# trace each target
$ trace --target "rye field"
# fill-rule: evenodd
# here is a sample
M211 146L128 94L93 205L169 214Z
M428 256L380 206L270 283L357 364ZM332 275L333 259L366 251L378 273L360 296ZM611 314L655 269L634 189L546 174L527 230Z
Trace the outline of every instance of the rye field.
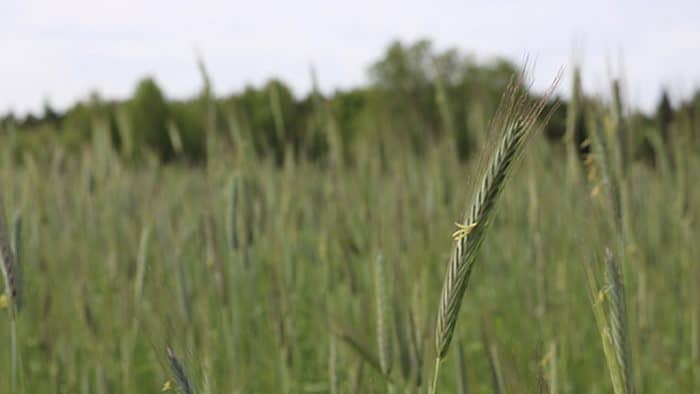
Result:
M249 131L229 116L230 130L206 129L206 162L194 165L147 156L136 165L121 156L101 121L92 122L91 139L75 153L49 140L40 150L17 154L20 140L12 129L0 130L0 236L5 290L0 313L0 393L153 393L170 390L185 393L686 393L700 392L700 249L697 226L700 212L700 121L677 116L671 126L673 138L648 137L648 160L633 157L627 147L651 126L634 123L616 102L584 101L567 104L565 136L555 143L545 138L542 130L553 108L551 96L539 101L513 86L504 90L499 110L486 113L487 122L475 139L476 153L462 160L449 133L427 141L419 152L409 141L383 133L384 122L347 145L326 116L320 124L329 146L323 161L313 161L283 150L278 157L257 155ZM577 119L585 119L584 139L576 139ZM179 154L177 129L169 133L175 155Z

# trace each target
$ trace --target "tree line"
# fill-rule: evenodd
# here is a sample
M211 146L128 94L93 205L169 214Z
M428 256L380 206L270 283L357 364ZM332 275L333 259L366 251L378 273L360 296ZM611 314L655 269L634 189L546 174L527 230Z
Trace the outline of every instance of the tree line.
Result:
M49 141L58 143L70 152L78 150L93 138L96 130L106 130L116 150L126 159L137 161L146 154L155 154L163 163L179 159L198 164L207 159L207 140L228 141L233 145L245 139L255 154L281 162L286 154L322 161L328 154L332 138L337 138L344 157L352 161L352 147L355 142L367 138L390 139L410 144L418 154L432 141L444 137L453 138L459 158L467 158L485 137L489 121L507 84L521 69L503 57L481 62L455 49L439 51L426 39L411 43L393 42L368 70L369 81L367 85L323 95L319 90L314 71L310 72L314 88L304 97L295 97L290 87L280 80L274 78L259 87L247 86L243 91L216 98L204 63L199 63L203 86L198 96L183 100L168 99L153 78L147 77L139 81L131 97L124 101L106 100L95 93L60 113L45 102L43 113L20 118L11 113L0 117L0 134L11 134L17 143L15 152L18 156L27 151L40 151ZM626 111L631 129L640 130L630 142L632 155L654 161L649 139L656 136L667 142L680 124L687 124L695 142L700 134L700 92L674 109L666 93L662 95L655 115ZM548 140L558 141L565 135L569 102L558 98L558 106L545 130ZM578 144L586 140L585 111L578 111L576 122ZM594 103L597 99L583 96L580 101Z

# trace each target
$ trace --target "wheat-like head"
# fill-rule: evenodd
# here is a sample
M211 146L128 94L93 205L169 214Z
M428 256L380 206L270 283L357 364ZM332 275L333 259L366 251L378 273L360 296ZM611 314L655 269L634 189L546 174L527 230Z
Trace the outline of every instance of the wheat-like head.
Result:
M183 366L175 354L171 347L166 347L166 352L169 365L174 378L180 390L185 394L194 394L195 390L193 385L186 372Z
M620 266L614 258L611 250L606 248L607 279L609 288L609 315L610 337L616 361L618 365L619 377L623 392L627 394L634 392L632 377L631 359L627 327L627 314L624 290L624 286Z
M392 357L391 338L388 337L389 333L387 317L389 314L387 310L388 306L387 301L385 270L385 263L382 254L379 254L374 265L375 287L376 312L377 318L377 340L379 360L383 375L389 375L392 367Z
M14 308L19 295L19 284L16 260L10 244L4 215L4 211L1 206L2 202L0 199L0 264L5 282L5 287L6 295Z
M532 103L522 85L522 78L517 78L512 81L503 96L492 126L492 132L499 136L495 148L483 162L485 166L480 183L478 183L463 223L459 224L460 229L455 234L455 242L449 261L440 299L436 331L436 350L438 359L444 358L448 350L454 331L460 307L473 267L476 256L494 210L495 203L503 188L512 165L521 153L525 142L535 128L536 123L552 93L556 81L542 99Z

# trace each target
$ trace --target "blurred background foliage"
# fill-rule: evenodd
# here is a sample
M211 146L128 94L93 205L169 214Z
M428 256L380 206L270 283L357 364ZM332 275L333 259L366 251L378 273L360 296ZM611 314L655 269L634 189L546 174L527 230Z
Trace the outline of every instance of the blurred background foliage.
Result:
M201 60L203 87L198 96L183 100L169 100L153 78L147 77L139 81L130 99L123 101L106 101L94 92L62 113L57 111L46 101L42 115L29 114L22 118L10 113L0 117L0 127L7 133L12 132L17 140L15 155L19 158L24 151L37 153L56 140L72 153L91 141L95 123L106 126L120 154L138 163L148 151L164 162L182 159L194 164L207 160L207 132L228 134L230 143L235 144L235 135L242 133L250 137L256 156L272 156L281 164L285 151L316 161L327 159L329 144L326 128L336 129L346 159L351 160L349 149L357 139L367 138L369 134L383 133L382 138L407 140L418 154L432 141L446 135L453 138L460 158L465 159L484 140L488 122L509 79L519 72L519 67L505 59L498 58L481 63L455 49L437 51L428 39L412 43L393 42L368 70L369 84L324 95L318 91L315 72L311 70L314 88L306 97L296 97L284 81L272 79L260 87L248 86L242 91L222 97L214 97L209 77ZM656 114L631 113L630 117L639 131L629 142L632 155L654 163L649 132L657 134L665 141L669 141L671 124L677 115L699 119L700 93L674 109L667 94L662 92ZM567 102L559 97L559 105L544 133L550 141L560 140L564 134ZM586 137L580 134L577 142L582 142ZM582 120L579 129L585 128Z

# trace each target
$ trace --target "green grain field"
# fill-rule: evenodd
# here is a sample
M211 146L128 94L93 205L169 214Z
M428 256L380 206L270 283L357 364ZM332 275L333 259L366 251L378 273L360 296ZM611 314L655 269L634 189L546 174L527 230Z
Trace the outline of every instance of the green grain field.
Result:
M178 160L188 142L172 122L166 134L169 161L149 151L132 158L128 112L116 111L114 125L97 114L89 124L89 138L77 146L50 138L38 146L13 127L0 128L0 228L5 293L0 312L0 393L153 393L170 390L187 393L690 393L700 391L700 248L697 227L700 211L700 121L681 110L667 126L673 138L664 138L656 123L640 121L615 100L584 98L576 86L574 101L527 94L516 74L512 87L501 86L502 99L479 110L445 94L439 82L433 88L441 132L424 139L392 132L404 126L378 114L343 130L333 101L319 96L311 108L314 129L323 142L320 157L301 154L295 141L263 153L251 122L209 98L203 130L205 160ZM274 88L260 103L270 109L273 133L289 133L289 119ZM456 113L470 115L471 151L462 155L454 122L465 123ZM548 117L564 119L561 138L545 138ZM362 138L348 139L344 133L363 126Z

